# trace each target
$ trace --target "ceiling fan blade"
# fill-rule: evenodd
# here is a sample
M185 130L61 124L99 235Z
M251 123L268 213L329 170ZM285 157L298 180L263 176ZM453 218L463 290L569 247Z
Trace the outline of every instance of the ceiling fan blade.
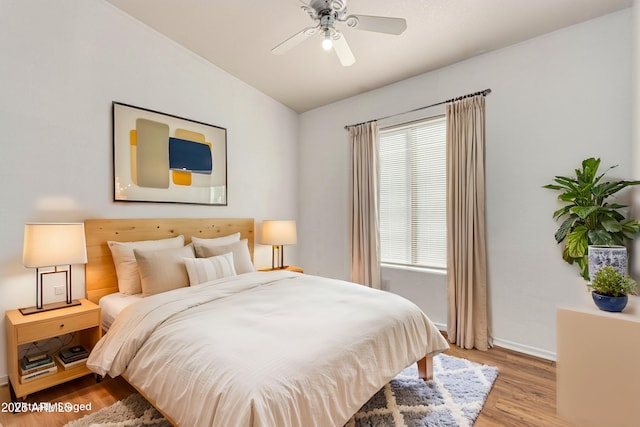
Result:
M317 32L318 27L308 27L292 36L275 47L271 50L272 54L281 55L285 53L305 40L310 36Z
M343 34L336 31L336 33L333 37L333 47L342 65L346 67L351 65L355 63L355 58Z
M402 34L406 30L407 26L406 20L402 18L385 17L364 15L350 15L346 20L348 26L355 29L398 35ZM352 17L357 19L350 21Z

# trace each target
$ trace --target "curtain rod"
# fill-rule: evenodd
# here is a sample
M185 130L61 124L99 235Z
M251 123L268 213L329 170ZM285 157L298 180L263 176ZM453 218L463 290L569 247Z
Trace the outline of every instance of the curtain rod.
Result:
M475 96L480 95L486 96L492 92L490 88L484 90L443 101L426 106L420 107L407 111L387 116L374 119L368 121L350 125L346 125L344 128L346 129L363 124L386 119L394 117L399 115L406 114L418 111L440 105L461 100L467 98Z

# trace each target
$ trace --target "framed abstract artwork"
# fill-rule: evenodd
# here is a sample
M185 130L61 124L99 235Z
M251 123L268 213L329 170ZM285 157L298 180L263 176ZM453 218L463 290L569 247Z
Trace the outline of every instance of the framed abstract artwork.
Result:
M114 201L188 203L226 206L227 200L226 129L216 126L113 101L113 155L114 177Z

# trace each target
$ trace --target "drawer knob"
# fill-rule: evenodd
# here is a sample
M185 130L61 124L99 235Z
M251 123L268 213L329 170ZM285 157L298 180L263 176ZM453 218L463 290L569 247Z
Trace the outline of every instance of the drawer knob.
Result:
M61 329L64 328L64 324L60 324L60 327Z

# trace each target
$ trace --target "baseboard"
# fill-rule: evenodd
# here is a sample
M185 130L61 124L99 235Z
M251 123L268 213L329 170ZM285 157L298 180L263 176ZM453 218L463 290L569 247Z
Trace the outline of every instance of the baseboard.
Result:
M439 331L447 332L447 325L445 324L440 323L432 322L436 327Z
M8 385L8 376L6 375L4 376L0 376L0 386L4 386Z
M493 345L499 347L547 360L556 361L557 357L556 353L514 342L497 338L493 338ZM441 331L447 333L447 325L442 323L437 323L433 322L436 327Z
M548 360L556 361L557 357L557 353L549 351L506 340L503 340L498 338L494 338L493 341L494 346L496 346L526 354Z

